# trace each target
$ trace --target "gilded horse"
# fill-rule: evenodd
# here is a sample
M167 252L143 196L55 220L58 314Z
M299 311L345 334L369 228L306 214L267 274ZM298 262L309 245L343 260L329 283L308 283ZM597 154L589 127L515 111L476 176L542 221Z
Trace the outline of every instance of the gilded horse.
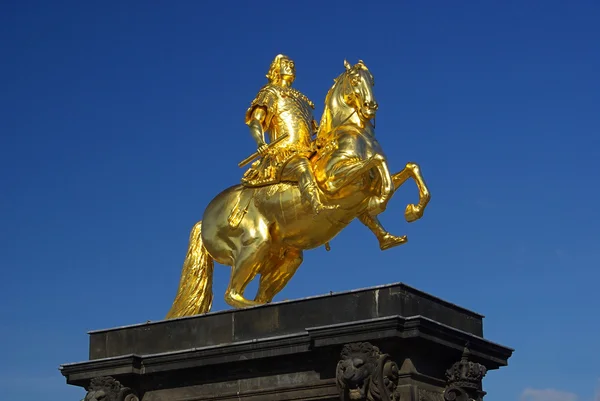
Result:
M360 61L353 66L345 62L345 71L336 78L326 97L324 110L316 139L317 149L311 160L316 179L325 199L339 207L313 214L310 207L300 196L300 192L294 183L286 182L255 188L233 185L217 195L206 208L202 219L192 229L177 294L167 318L171 318L207 313L212 305L212 276L215 262L231 267L231 276L224 300L230 305L239 308L268 303L284 288L302 263L304 251L327 244L356 217L375 234L382 250L404 243L407 239L389 234L381 225L376 216L384 211L395 190L409 178L415 179L419 192L419 203L406 206L405 219L410 222L420 219L431 197L417 164L409 162L403 170L395 174L390 174L385 156L375 137L374 125L370 121L375 118L378 106L373 92L374 78L364 63ZM256 275L260 275L259 287L254 300L246 299L243 292ZM232 210L239 208L242 199L249 199L244 205L243 218L235 224L231 223Z

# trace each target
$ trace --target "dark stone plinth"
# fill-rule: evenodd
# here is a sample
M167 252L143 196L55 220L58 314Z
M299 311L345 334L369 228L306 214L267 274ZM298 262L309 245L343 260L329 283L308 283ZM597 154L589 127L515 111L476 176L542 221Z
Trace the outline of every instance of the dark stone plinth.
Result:
M61 372L67 379L67 383L88 388L92 379L108 377L117 381L131 400L157 401L168 400L254 400L259 401L359 399L380 400L439 400L483 397L481 381L485 372L505 365L513 350L483 339L483 316L401 284L383 286L256 307L90 332L90 361L61 365ZM479 376L459 377L462 371L484 372Z
M439 299L403 284L389 285L297 300L277 303L247 309L210 313L205 315L90 332L90 360L130 354L151 354L184 349L221 345L267 337L279 336L304 332L306 328L346 323L391 316L422 316L460 330L479 336L483 334L482 322L483 316Z

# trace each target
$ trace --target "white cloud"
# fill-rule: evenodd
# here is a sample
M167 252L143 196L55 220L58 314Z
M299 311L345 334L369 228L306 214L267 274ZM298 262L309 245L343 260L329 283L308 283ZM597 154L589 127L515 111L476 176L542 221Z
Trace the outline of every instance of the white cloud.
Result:
M540 389L526 388L521 395L521 401L577 401L578 399L577 395L573 393L565 392L553 389ZM595 401L600 401L598 399Z

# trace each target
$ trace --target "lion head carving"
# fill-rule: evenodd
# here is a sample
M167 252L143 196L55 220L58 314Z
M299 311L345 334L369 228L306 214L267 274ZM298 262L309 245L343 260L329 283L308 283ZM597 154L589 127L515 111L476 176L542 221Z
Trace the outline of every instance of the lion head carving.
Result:
M99 377L91 380L90 384L88 388L88 392L82 401L139 401L138 397L133 392L130 388L122 386L120 382L111 377Z

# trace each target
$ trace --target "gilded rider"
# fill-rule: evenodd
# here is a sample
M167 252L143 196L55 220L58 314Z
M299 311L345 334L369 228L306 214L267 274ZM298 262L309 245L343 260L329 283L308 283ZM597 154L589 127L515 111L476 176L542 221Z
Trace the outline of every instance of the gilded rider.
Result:
M258 161L254 162L249 170L243 175L242 182L245 186L255 187L284 182L297 182L303 198L309 202L314 212L318 213L325 209L334 209L338 206L326 205L321 201L318 187L308 158L314 151L312 138L317 127L313 114L314 104L304 95L291 86L295 79L295 68L294 61L285 55L279 54L274 59L267 74L268 83L262 87L246 112L245 121L258 147L258 153L263 157ZM281 140L270 147L265 140L265 133L268 133L270 142ZM286 139L279 139L287 134Z

